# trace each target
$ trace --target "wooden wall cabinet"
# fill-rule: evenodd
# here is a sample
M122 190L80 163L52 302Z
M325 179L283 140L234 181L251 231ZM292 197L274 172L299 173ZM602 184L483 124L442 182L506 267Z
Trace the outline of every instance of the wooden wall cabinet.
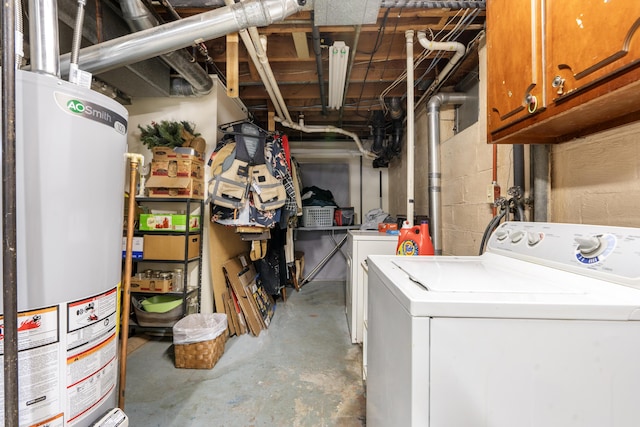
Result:
M535 0L523 1L493 0L487 3L487 87L488 141L492 143L557 143L634 121L640 120L640 104L637 100L640 93L640 0Z

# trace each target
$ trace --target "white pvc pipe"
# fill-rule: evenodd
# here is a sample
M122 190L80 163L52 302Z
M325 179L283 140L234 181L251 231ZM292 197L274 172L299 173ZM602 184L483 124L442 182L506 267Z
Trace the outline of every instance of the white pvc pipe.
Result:
M424 31L418 31L417 36L418 40L423 47L428 50L451 51L455 51L454 55L440 72L434 81L419 100L417 104L421 104L424 98L432 93L440 82L444 81L444 80L453 68L465 54L466 50L465 46L458 42L437 42L428 40Z
M252 41L256 49L257 56L264 68L267 80L268 81L279 104L282 108L282 112L280 115L284 114L284 118L288 121L292 120L289 112L276 81L269 63L268 58L264 49L258 32L256 27L250 27L248 30Z
M265 89L275 107L277 116L283 116L286 106L280 92L276 93L272 84L267 84L270 80L268 70L271 71L270 65L267 58L255 27L251 27L257 36L255 40L251 35L247 29L240 29L239 34L258 73L265 86ZM233 6L234 0L225 0L226 6ZM287 110L286 115L290 115ZM272 71L270 76L273 76Z
M275 108L278 116L283 116L282 104L278 100L271 85L267 83L269 81L263 64L257 55L255 47L247 30L244 29L238 32L255 66L261 79L265 86L265 89ZM266 64L268 64L267 60Z
M301 118L298 124L284 120L279 117L275 117L275 120L279 122L284 126L289 128L307 133L337 133L351 137L364 157L371 160L378 158L375 154L365 149L362 144L357 134L332 126L305 126L303 121Z
M251 27L246 30L240 30L239 33L258 72L269 96L276 110L276 115L274 120L289 128L307 133L337 133L351 137L364 157L371 160L375 159L377 156L364 148L357 134L332 126L305 126L302 118L299 124L294 123L291 117L272 70L258 32L255 27ZM228 6L235 4L233 0L224 0Z
M405 31L407 55L406 61L407 67L407 160L407 221L409 226L413 226L414 210L414 177L415 173L414 168L415 145L414 138L414 93L413 44L414 30Z

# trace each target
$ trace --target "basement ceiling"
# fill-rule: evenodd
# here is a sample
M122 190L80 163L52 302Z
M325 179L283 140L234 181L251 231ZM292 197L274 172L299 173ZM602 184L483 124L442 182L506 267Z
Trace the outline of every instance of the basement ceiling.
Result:
M466 46L466 53L445 80L433 85L434 81L453 55L453 51L426 51L414 36L414 102L426 99L437 91L461 90L455 86L477 80L478 44L485 27L485 2L479 0L461 1L377 0L316 0L307 3L300 11L282 21L257 29L265 42L268 62L293 122L311 126L334 126L356 134L362 140L371 139L374 116L382 110L388 127L391 120L389 106L392 98L406 109L407 84L405 77L407 66L406 30L425 31L428 39L434 41L456 41ZM241 38L238 43L237 94L257 123L264 128L282 130L295 140L332 138L332 135L309 134L283 127L273 120L275 108ZM156 57L95 76L115 88L122 100L145 96L169 96L169 76L174 72ZM83 47L126 34L129 30L120 17L118 3L107 0L87 1ZM223 82L230 84L230 78L236 76L228 57L233 35L203 41L199 49L192 47L186 49L209 74L218 74ZM328 109L329 48L335 41L343 41L350 49L345 98L341 109ZM147 0L147 5L164 23L226 6L223 0ZM59 0L60 19L68 28L61 27L61 52L69 52L71 31L75 17L76 0ZM351 139L342 135L333 135L337 139Z

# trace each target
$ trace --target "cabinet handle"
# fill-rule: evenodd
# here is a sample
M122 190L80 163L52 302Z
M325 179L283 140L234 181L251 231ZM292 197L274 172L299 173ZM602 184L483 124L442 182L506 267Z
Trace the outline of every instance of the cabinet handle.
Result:
M558 95L562 95L564 91L564 87L565 79L564 79L560 76L555 76L555 77L552 82L552 88L556 88L556 92Z

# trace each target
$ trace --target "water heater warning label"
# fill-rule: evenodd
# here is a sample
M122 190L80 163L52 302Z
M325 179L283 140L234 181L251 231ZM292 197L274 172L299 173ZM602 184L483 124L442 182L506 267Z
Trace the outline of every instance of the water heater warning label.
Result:
M127 131L127 121L124 117L117 113L100 105L84 100L72 97L63 93L55 92L55 96L56 102L60 108L69 113L83 117L100 123L109 126L119 133L124 135Z

